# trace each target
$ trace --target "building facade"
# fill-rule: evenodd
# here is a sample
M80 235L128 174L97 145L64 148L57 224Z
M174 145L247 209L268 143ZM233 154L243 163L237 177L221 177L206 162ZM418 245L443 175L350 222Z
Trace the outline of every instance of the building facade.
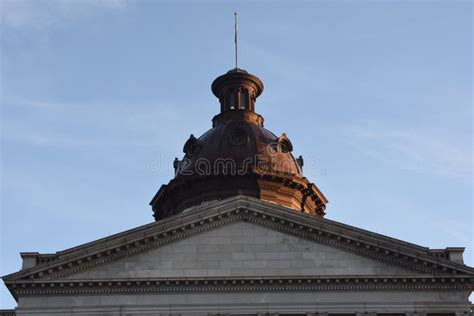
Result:
M284 134L277 136L264 128L264 118L255 112L256 100L263 90L263 84L259 78L237 68L217 78L212 85L212 91L220 103L220 113L213 118L213 127L200 137L190 136L183 148L184 158L174 160L175 178L161 187L150 203L156 222L53 254L21 253L23 263L21 271L3 277L4 282L18 303L16 310L2 312L18 315L219 315L384 315L388 316L403 315L471 315L469 297L474 285L474 269L463 264L463 248L430 249L326 219L325 211L328 201L318 187L303 175L303 157L294 158L291 140Z

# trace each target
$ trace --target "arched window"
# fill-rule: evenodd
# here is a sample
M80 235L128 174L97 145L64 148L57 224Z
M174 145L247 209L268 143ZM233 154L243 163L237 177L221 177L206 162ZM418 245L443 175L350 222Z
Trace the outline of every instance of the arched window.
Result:
M241 101L241 109L248 109L248 103L249 95L247 89L242 89L241 94L240 103Z
M235 94L231 91L229 94L229 109L235 109Z

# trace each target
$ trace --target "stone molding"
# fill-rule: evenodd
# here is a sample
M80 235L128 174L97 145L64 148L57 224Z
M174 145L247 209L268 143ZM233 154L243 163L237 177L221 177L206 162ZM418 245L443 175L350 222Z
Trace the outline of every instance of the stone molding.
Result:
M323 219L320 219L280 207L264 203L255 199L239 197L211 205L200 206L160 222L154 223L126 232L58 253L57 258L39 264L35 266L4 277L4 281L13 293L20 289L13 284L20 283L24 284L42 282L52 282L69 275L140 253L226 225L242 221L249 222L301 238L391 264L414 270L414 275L421 274L431 275L436 281L451 280L456 283L463 279L456 276L462 276L473 285L474 269L461 264L454 263L446 259L430 255L428 249L406 243ZM342 275L341 280L348 279Z
M231 278L176 278L146 279L86 280L51 281L21 282L10 285L11 290L15 292L17 296L46 295L130 294L153 293L191 292L251 292L260 291L269 292L278 291L307 292L330 291L450 291L463 291L468 290L473 282L474 278L399 277L374 277L366 276L352 277L342 276L340 277L253 277Z

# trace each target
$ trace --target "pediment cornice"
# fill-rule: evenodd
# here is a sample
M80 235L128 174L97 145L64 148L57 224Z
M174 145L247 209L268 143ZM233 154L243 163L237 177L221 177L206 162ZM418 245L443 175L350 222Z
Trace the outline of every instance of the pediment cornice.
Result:
M347 291L465 291L471 289L474 279L458 276L454 276L446 278L436 277L405 276L401 277L391 276L378 277L370 276L333 276L295 277L287 276L283 277L199 278L172 278L150 279L122 279L92 280L38 280L34 282L20 281L8 286L14 297L37 295L81 295L104 294L132 294L155 293L169 293L230 292L309 291L313 292L332 291L342 292Z
M429 249L332 221L314 217L278 206L269 204L247 197L236 197L230 199L198 206L172 217L87 244L60 252L35 266L3 277L8 286L19 281L24 282L58 281L66 276L156 248L229 224L242 221L252 223L301 238L377 260L409 269L418 274L449 277L459 275L474 275L474 269L431 254Z

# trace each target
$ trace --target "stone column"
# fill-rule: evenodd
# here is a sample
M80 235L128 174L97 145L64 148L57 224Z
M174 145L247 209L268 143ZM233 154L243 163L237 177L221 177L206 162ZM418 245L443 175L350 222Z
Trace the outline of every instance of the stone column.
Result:
M240 86L236 91L236 104L235 108L238 109L242 109L241 98L241 93L242 89Z

